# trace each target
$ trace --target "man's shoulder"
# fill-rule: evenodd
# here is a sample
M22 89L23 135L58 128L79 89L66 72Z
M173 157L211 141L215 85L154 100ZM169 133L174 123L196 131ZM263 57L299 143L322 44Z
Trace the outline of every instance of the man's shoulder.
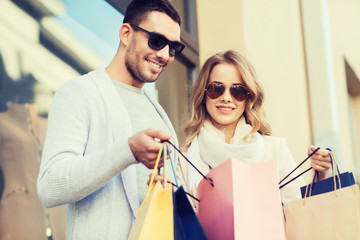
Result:
M68 81L61 85L59 89L57 90L58 92L65 91L85 91L86 89L90 89L95 87L95 85L93 79L96 78L100 78L101 76L100 72L102 71L101 69L97 69L93 71L92 71L78 77L72 79Z

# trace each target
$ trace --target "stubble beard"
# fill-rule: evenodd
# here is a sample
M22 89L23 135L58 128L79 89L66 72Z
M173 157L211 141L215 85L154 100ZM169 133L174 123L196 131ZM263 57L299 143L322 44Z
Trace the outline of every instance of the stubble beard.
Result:
M125 65L128 71L134 80L141 84L155 82L159 76L161 74L159 74L154 78L150 78L145 76L144 71L143 72L140 65L142 60L146 60L135 51L136 47L135 42L131 42L129 46L128 50L125 57Z
M127 69L130 74L134 80L140 83L146 83L155 82L157 78L157 77L154 79L150 79L144 76L141 71L139 66L135 64L130 63L130 61L126 60L125 63Z

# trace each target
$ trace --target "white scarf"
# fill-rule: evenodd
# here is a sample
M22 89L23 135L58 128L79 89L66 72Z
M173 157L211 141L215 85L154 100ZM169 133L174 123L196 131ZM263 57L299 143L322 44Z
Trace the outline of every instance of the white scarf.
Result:
M231 140L231 144L225 143L225 135L224 131L217 129L210 121L206 120L198 135L194 140L187 152L189 160L204 174L207 174L210 169L209 166L212 168L216 167L230 158L234 158L249 163L257 163L262 161L265 151L264 142L262 136L257 132L248 138L244 139L248 135L252 128L250 125L246 124L244 116L242 117L237 124L234 136ZM188 176L190 188L194 187L196 188L202 177L189 163L188 166Z

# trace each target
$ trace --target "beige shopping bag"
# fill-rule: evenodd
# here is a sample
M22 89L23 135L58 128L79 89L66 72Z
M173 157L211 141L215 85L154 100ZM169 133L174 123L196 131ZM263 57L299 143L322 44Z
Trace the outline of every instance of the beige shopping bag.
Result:
M339 183L339 188L336 188L332 191L317 195L311 196L312 184L308 185L306 191L305 198L288 203L286 207L286 234L287 240L360 240L360 200L359 185L355 184L347 187L342 187L339 172L334 170L338 168L334 158L332 157L333 165L333 186L337 186L336 181ZM310 197L306 197L309 190L310 193Z

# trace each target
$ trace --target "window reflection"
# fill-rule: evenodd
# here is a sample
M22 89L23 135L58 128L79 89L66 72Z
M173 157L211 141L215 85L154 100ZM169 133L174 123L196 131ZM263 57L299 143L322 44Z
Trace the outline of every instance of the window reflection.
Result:
M0 239L51 239L54 235L60 239L64 239L64 234L65 206L47 209L43 206L38 197L36 188L36 184L41 157L43 142L45 137L47 125L47 119L39 115L38 107L35 101L37 81L32 74L21 74L19 79L12 79L7 74L4 64L0 65L2 93L0 119L0 157L1 177L0 224Z
M0 239L28 239L41 240L46 239L65 240L65 206L48 209L44 208L37 195L36 186L43 144L47 128L47 116L53 95L59 86L67 81L104 64L111 57L108 50L109 44L81 24L70 23L71 31L59 15L68 20L66 5L60 0L52 0L52 4L43 5L33 1L14 1L0 1L0 148ZM101 11L101 5L105 6L109 12L109 5L101 0L96 0L98 4L85 2L87 9L91 7L96 8L97 13L102 12L103 19L91 17L102 26L112 26L117 29L111 33L117 37L121 21L115 22L111 16ZM119 44L116 40L111 52L113 55ZM106 23L100 22L105 19L110 22ZM77 35L72 32L75 26ZM86 39L86 44L81 40ZM88 15L91 11L85 11Z

